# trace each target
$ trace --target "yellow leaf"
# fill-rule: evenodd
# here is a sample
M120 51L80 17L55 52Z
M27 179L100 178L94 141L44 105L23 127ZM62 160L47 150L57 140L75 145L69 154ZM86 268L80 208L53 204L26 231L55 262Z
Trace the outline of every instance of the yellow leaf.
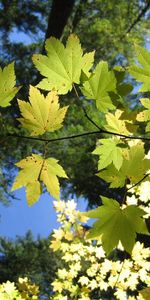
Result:
M42 188L41 181L45 184L49 193L54 197L58 199L59 197L60 189L59 182L57 176L67 178L67 176L65 172L62 167L58 164L58 160L57 160L53 158L49 158L45 160L39 155L35 154L32 154L32 156L27 157L16 164L18 167L22 169L16 177L12 187L12 191L13 191L22 187L26 187L26 191L28 204L30 206L37 201L42 192Z
M60 108L58 96L56 92L57 91L51 91L45 98L43 94L39 93L41 92L36 88L30 85L30 96L29 101L31 102L27 102L20 100L18 100L19 107L23 118L19 118L18 120L20 121L24 128L28 129L31 133L32 136L39 135L40 135L46 132L52 132L61 128L68 106L61 108Z
M11 63L2 70L0 67L0 106L5 107L10 105L10 102L14 97L18 91L19 91L20 87L15 87L16 79L14 69L14 63Z

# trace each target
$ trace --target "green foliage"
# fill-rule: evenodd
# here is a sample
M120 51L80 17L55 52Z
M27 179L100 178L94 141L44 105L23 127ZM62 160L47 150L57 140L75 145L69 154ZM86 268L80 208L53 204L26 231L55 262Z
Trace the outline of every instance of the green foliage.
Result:
M14 240L12 240L5 238L0 237L0 283L8 281L17 283L18 288L18 278L24 278L28 277L28 281L31 281L36 284L39 288L40 292L39 299L45 296L48 300L48 296L52 292L52 288L50 285L55 278L55 274L58 268L61 268L62 263L59 252L55 253L49 247L50 242L52 239L52 237L46 238L39 238L35 240L32 235L30 231L28 231L25 237L18 237Z
M119 146L119 140L115 139L111 138L113 139L101 139L100 138L99 143L103 145L98 145L94 151L93 150L93 154L95 154L100 155L100 159L98 163L98 170L104 169L106 167L112 163L113 163L117 170L119 171L120 168L123 162L123 155L120 147Z
M2 70L0 67L0 106L5 107L10 105L10 102L14 97L18 91L19 91L20 87L15 87L16 79L14 71L14 63L11 63Z
M134 205L129 206L123 209L116 200L106 198L102 197L103 206L91 211L85 213L85 216L92 218L96 218L101 219L94 223L93 228L89 232L87 238L95 239L102 235L102 243L103 247L108 255L118 244L120 240L124 248L127 252L131 254L133 247L135 243L136 233L148 234L148 230L147 230L145 222L142 218L145 213L143 210Z
M124 186L127 178L129 179L132 184L135 184L139 182L149 170L150 168L150 160L145 157L144 146L145 145L141 142L133 143L132 142L129 144L129 148L125 148L124 151L124 159L121 167L119 171L112 165L108 166L107 169L99 173L98 174L99 177L111 183L111 187L120 187Z
M78 134L81 136L98 133L102 138L93 153L100 156L98 163L98 176L104 179L109 183L111 188L120 187L124 187L124 195L120 195L120 203L113 198L102 197L102 206L83 214L74 214L75 205L72 200L67 202L67 213L69 214L70 222L65 221L63 228L55 232L56 242L52 243L52 247L56 252L59 248L66 253L64 257L65 262L78 260L79 255L67 253L68 246L64 243L61 249L62 240L74 241L77 245L81 237L84 238L84 232L80 224L74 224L74 220L78 217L80 223L86 216L98 219L93 226L87 235L87 238L94 239L99 239L107 255L113 250L118 247L119 242L121 242L123 249L131 255L133 254L136 241L136 234L148 234L145 220L147 212L145 207L141 208L139 204L128 204L128 191L137 186L149 177L150 163L149 154L147 150L145 141L150 140L139 132L143 132L140 127L135 124L135 120L147 122L149 117L145 111L141 118L141 113L137 114L130 114L124 102L124 95L131 91L131 86L122 84L121 77L123 78L125 74L122 70L116 71L116 69L108 71L108 64L103 61L97 64L96 68L92 71L90 71L93 62L94 52L85 54L84 55L78 37L74 35L70 35L65 48L62 43L54 38L50 38L46 43L47 56L37 54L33 56L33 60L36 67L45 78L35 88L31 86L29 102L19 100L19 106L22 116L19 120L23 127L31 132L31 136L38 135L42 135L48 132L52 132L62 127L62 123L66 113L67 107L60 108L57 94L65 94L74 89L79 107L83 110L83 113L91 125L96 127L97 131ZM67 178L65 171L58 163L57 159L48 156L48 144L50 142L62 139L77 138L77 135L69 137L61 137L57 139L41 138L35 138L45 144L43 149L23 159L16 164L21 170L16 177L12 187L12 191L25 186L29 206L36 202L40 196L45 185L49 193L59 201L54 205L61 214L64 210L64 203L60 199L60 189L59 182L57 177ZM88 284L89 280L86 276L80 276L78 282L81 286L80 292L78 286L74 285L72 288L57 281L53 283L54 291L63 293L63 289L67 290L71 293L71 297L78 296L82 291L82 296L89 297L89 291L84 287ZM96 101L98 123L89 116L86 109L86 104L83 108L83 104L84 99L83 95L89 99ZM147 61L145 64L145 56L149 63L150 55L142 49L138 59L144 67L144 69L137 67L138 73L146 72L147 68ZM147 82L143 76L139 77L132 70L136 68L131 66L130 71L138 81L140 79L144 84L141 91L148 91ZM149 109L148 98L140 101L145 107ZM49 91L46 97L36 88L43 89ZM119 287L115 294L116 298L120 300L120 292ZM60 274L61 279L67 276L64 270ZM83 93L81 97L78 94L78 89L77 84ZM118 280L118 273L112 288L114 289ZM6 80L5 71L2 74L2 82ZM88 286L91 290L95 289L95 282L92 286ZM59 222L64 222L63 216L60 216ZM105 286L105 279L100 283ZM72 277L69 283L72 287ZM146 131L150 126L146 124ZM126 185L131 184L130 189ZM100 116L103 121L99 121ZM77 271L75 277L79 274ZM75 235L79 233L79 237Z
M149 52L145 49L137 45L136 46L135 48L136 50L138 60L142 67L142 68L136 65L130 67L129 70L131 75L138 81L144 84L142 86L139 90L141 92L145 92L150 91L150 57Z
M47 90L56 89L59 94L66 94L69 90L73 90L72 89L73 82L79 84L80 80L81 70L88 76L88 72L92 65L94 56L94 52L82 56L83 54L79 40L74 34L69 36L65 49L61 42L53 37L46 41L45 48L47 52L47 56L37 54L33 55L33 61L36 67L40 72L44 76L48 78L43 80L36 86L42 89Z
M142 104L146 109L147 110L144 110L141 112L137 114L137 121L143 122L147 122L146 128L146 132L149 132L150 130L150 99L146 98L143 98L140 100Z
M87 0L83 1L76 1L73 12L63 34L63 41L65 41L71 31L76 32L82 43L82 48L89 51L96 50L95 61L103 60L107 61L109 65L109 69L116 64L119 65L125 66L134 59L134 42L144 46L146 36L148 35L149 25L147 21L149 16L148 11L134 26L131 31L126 34L126 32L139 14L139 13L147 4L147 0L121 0L117 2L104 0ZM44 40L52 0L37 1L25 0L27 1L18 0L14 1L12 5L8 5L9 0L5 1L0 0L0 16L1 24L0 28L1 38L0 61L2 67L15 60L15 66L18 84L24 86L19 93L18 98L27 100L28 88L29 83L33 85L38 82L41 78L37 77L37 70L33 67L31 56L35 53L42 53L43 49ZM102 180L93 175L96 168L96 158L89 153L95 148L96 136L93 135L86 141L82 138L65 142L65 147L66 151L62 151L62 146L56 146L56 142L50 145L49 149L51 157L55 154L58 159L63 161L63 164L70 178L70 184L66 186L66 182L62 180L62 190L65 197L70 194L83 195L91 206L99 203L99 193L105 194L107 189L109 195L113 197L115 192L108 191L107 187ZM4 110L8 117L3 119L4 124L1 128L1 133L5 138L3 145L0 149L1 167L7 170L7 176L4 172L4 178L1 189L4 197L9 193L11 187L4 183L9 180L10 185L12 183L14 174L13 164L31 153L32 148L40 152L42 147L41 143L36 141L30 140L26 143L21 139L11 137L11 144L9 138L7 138L9 132L17 134L27 134L24 130L20 130L19 126L14 117L20 117L20 113L15 101L12 106ZM77 102L73 94L62 97L62 105L71 105L69 112L69 116L65 122L65 126L61 132L56 132L52 137L56 138L60 136L69 134L71 135L80 132L92 130L93 128L84 116L79 105L75 105ZM84 103L87 107L88 112L93 119L99 119L99 124L103 121L104 117L97 113L96 109L94 109L95 99L92 103L88 101ZM137 102L137 95L128 95L121 101L128 103L133 108ZM126 76L126 82L128 81L127 74L128 73L124 72ZM78 4L82 9L78 11ZM14 33L17 33L17 39L15 38ZM13 199L10 194L9 200ZM75 158L72 164L72 157ZM80 173L78 169L80 164ZM119 194L116 192L115 197ZM90 176L86 176L89 172Z
M116 80L113 71L108 71L108 66L107 62L102 61L96 66L95 70L90 78L86 81L85 82L82 89L83 94L89 99L93 99L96 100L96 105L100 112L107 112L109 108L110 109L114 109L115 108L113 104L109 95L109 92L113 92L116 91Z

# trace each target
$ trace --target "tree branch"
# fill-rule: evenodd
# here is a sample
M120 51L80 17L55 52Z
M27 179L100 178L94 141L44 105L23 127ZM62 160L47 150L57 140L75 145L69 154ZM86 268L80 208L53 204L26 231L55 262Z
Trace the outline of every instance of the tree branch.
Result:
M67 136L51 139L47 139L36 137L28 136L24 136L16 134L7 133L7 136L1 135L0 136L1 138L8 137L20 138L24 139L35 140L43 142L54 142L59 141L72 139L80 137L89 136L87 135L102 134L108 134L113 135L127 139L134 140L143 140L150 141L150 138L146 137L133 136L129 136L122 134L117 133L101 129L97 131L94 131L82 133L75 135Z
M140 23L141 18L144 17L145 14L148 10L150 6L150 1L148 0L148 2L145 6L141 11L139 14L127 30L125 34L129 33L134 27L139 21Z
M140 180L136 183L126 190L126 193L131 189L140 184L146 177L150 176L150 173L147 174Z

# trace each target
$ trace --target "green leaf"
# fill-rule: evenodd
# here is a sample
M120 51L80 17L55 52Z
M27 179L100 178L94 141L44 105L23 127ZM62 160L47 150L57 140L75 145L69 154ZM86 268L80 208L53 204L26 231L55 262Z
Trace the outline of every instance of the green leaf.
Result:
M61 42L57 38L52 37L46 41L45 48L48 56L37 54L33 55L33 61L37 69L40 71L41 75L47 77L41 81L37 86L38 87L45 90L50 90L54 89L57 90L58 94L66 94L69 90L71 91L73 83L79 84L82 67L85 73L88 74L89 68L91 68L94 56L94 52L88 54L83 56L83 52L78 38L76 35L71 34L69 37L65 48Z
M122 169L119 170L119 171L115 168L113 164L111 164L111 165L107 167L107 169L102 171L97 174L97 176L101 178L107 182L110 183L110 188L114 188L123 187L125 184L126 176L122 171Z
M130 145L130 149L124 149L124 152L122 152L123 155L125 159L124 159L121 167L119 171L115 169L113 165L108 166L106 170L103 171L98 173L97 176L105 180L110 183L111 183L110 186L111 188L115 188L124 186L127 177L133 185L134 184L135 184L141 180L149 170L150 168L150 159L145 158L144 144L141 141L137 142L133 141Z
M122 82L124 79L125 75L125 71L122 67L116 66L115 66L113 70L116 78L117 79L117 83L116 87L117 93L118 94L121 96L125 96L129 94L132 91L133 87L131 84L124 83Z
M101 61L96 67L94 72L90 78L84 83L82 88L81 89L83 93L87 98L88 99L92 99L96 100L96 105L100 112L107 112L109 108L110 109L114 109L115 107L113 104L109 95L109 92L114 91L115 93L116 89L116 80L113 71L108 71L108 66L107 62Z
M147 109L137 114L137 120L141 122L145 122L149 121L148 122L146 126L146 131L149 132L150 130L150 99L146 98L143 98L140 100L143 105L143 106Z
M20 121L24 128L28 129L31 133L32 136L39 135L40 135L46 132L51 132L59 129L62 127L62 123L64 119L68 106L61 108L60 107L57 94L55 91L51 91L50 94L49 92L45 98L43 94L41 94L39 90L34 87L30 86L30 97L29 99L30 103L20 100L18 100L19 107L22 115L24 117L17 119Z
M16 177L12 187L12 191L13 191L22 187L26 187L26 192L28 205L30 206L37 201L40 196L42 193L42 187L41 182L43 182L47 188L48 192L54 197L59 200L60 189L59 182L57 178L58 177L68 178L65 172L62 167L58 164L58 160L57 160L53 158L49 158L44 160L41 156L36 154L32 154L32 156L27 157L16 164L18 167L22 169Z
M91 153L98 155L100 155L100 158L98 164L98 170L100 170L106 167L112 163L112 161L117 170L119 170L123 162L122 152L121 148L116 145L118 145L120 141L116 139L112 138L110 139L103 139L99 140L100 144L102 144L103 145L98 145L94 151Z
M147 50L137 45L136 44L135 48L138 60L142 67L141 67L134 65L129 68L129 71L132 76L138 81L144 84L142 86L139 90L141 92L145 92L150 91L150 52Z
M122 173L123 171L125 175L126 173L126 177L129 178L131 183L134 184L135 184L143 178L145 174L149 171L150 167L150 159L145 158L145 153L144 146L143 142L139 141L137 142L132 142L129 152L129 158L126 162L125 160L122 167Z
M93 52L86 53L83 55L82 60L82 70L87 77L89 77L91 73L89 71L93 65L94 59L94 57L95 51L91 51Z
M106 117L107 124L105 125L104 126L106 130L112 132L120 134L129 135L130 135L130 133L127 128L126 123L126 121L121 119L121 114L122 116L123 111L119 110L116 110L115 114L109 113L107 113L105 117Z
M133 90L133 86L130 84L126 84L124 83L117 86L117 92L121 97L122 95L122 97L127 95Z
M14 69L14 63L11 63L2 70L0 67L0 106L5 107L9 106L11 101L17 93L19 91L20 87L15 87L16 81L16 79Z
M134 205L129 206L123 209L119 205L117 201L113 199L102 197L103 206L96 209L83 214L88 217L95 218L99 219L94 224L92 229L88 232L87 238L92 239L98 239L101 235L103 248L108 255L118 244L120 240L124 248L127 252L131 254L135 241L136 237L136 233L140 233L149 234L144 220L142 217L145 213L142 209Z

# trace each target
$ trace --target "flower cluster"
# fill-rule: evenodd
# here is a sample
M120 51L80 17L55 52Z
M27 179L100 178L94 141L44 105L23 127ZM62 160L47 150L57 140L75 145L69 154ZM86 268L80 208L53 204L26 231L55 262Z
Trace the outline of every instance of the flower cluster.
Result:
M76 204L74 200L66 202L62 201L53 202L58 216L58 220L61 224L60 229L54 230L53 239L50 246L54 251L60 251L64 265L61 269L58 269L56 278L52 284L54 294L51 299L60 300L77 299L84 300L109 298L124 300L142 299L142 295L137 292L137 290L146 287L150 282L148 275L150 265L148 259L150 252L148 248L144 248L144 245L137 241L132 252L132 256L127 256L123 250L121 245L107 258L105 254L100 240L92 242L86 238L87 232L87 226L81 224L87 222L87 218L79 213L76 209Z
M30 282L30 280L26 277L24 278L19 278L18 280L17 287L16 287L14 282L7 281L6 283L0 284L0 299L3 300L38 300L39 287L36 285Z

